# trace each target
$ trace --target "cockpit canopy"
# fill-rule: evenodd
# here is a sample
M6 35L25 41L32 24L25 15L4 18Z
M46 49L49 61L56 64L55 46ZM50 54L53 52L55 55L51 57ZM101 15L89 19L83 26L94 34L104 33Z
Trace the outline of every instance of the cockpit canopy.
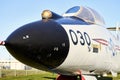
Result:
M62 16L67 17L76 17L85 21L86 22L93 24L104 25L105 23L103 17L100 16L96 11L92 9L87 7L81 7L83 6L79 7L81 6L76 6L71 8Z

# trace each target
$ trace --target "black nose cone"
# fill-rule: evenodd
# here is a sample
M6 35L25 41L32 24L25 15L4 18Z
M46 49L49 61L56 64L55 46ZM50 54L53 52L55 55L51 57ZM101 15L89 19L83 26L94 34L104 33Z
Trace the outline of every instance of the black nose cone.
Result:
M57 67L61 64L62 64L65 59L66 59L69 49L69 40L66 32L63 27L54 21L52 20L45 21L41 20L41 21L34 22L21 27L15 31L8 37L6 41L6 45L5 45L9 52L17 59L26 64L39 69L49 68L50 69Z

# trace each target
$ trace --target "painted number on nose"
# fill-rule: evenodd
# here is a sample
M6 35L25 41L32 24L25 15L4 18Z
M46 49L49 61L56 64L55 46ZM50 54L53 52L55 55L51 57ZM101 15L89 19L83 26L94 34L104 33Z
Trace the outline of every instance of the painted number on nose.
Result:
M70 29L69 32L71 39L74 45L77 45L79 41L81 45L83 45L87 44L89 47L91 45L91 41L89 35L85 32L81 33L81 32L77 30L78 31L74 31Z

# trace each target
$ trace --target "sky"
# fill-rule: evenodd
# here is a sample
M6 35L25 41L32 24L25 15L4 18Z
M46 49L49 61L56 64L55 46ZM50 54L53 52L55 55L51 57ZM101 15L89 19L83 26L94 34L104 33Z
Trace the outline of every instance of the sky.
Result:
M15 30L21 26L28 23L36 21L41 19L41 14L43 10L50 10L60 15L64 14L68 9L74 6L84 6L89 7L97 11L104 19L107 27L115 26L117 24L115 23L120 23L120 0L0 0L0 40L6 40L7 37ZM0 59L13 59L9 53L4 46L0 46Z

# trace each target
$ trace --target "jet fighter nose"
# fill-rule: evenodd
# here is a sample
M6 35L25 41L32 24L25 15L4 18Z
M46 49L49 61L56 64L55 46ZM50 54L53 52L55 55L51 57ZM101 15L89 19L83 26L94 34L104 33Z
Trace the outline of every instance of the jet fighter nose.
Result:
M40 20L42 21L37 21L23 26L18 29L11 34L6 40L6 44L5 45L8 50L15 58L24 63L28 65L39 69L43 69L47 68L51 69L57 67L61 64L62 64L65 59L67 56L69 49L69 40L66 32L62 26L53 20L47 20L49 21Z

